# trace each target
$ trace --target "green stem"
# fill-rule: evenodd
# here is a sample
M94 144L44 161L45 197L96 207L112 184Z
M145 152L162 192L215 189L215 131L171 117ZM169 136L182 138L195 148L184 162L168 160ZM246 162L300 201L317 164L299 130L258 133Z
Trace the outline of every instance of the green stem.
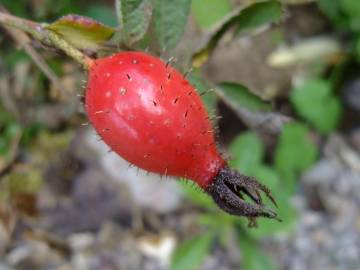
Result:
M38 40L40 41L44 41L44 35L42 27L38 23L28 20L16 17L12 15L2 12L0 12L0 23L9 26L14 27L28 33Z
M51 42L54 46L62 50L69 56L75 60L79 63L87 70L89 69L94 60L83 53L81 51L77 49L68 42L61 37L61 36L50 30L47 30L46 33L47 37Z
M56 33L50 30L46 29L46 24L41 24L14 16L0 11L0 24L4 24L6 26L14 27L25 32L29 34L34 38L41 42L49 44L63 51L79 63L86 69L89 69L94 60L83 53L68 42Z

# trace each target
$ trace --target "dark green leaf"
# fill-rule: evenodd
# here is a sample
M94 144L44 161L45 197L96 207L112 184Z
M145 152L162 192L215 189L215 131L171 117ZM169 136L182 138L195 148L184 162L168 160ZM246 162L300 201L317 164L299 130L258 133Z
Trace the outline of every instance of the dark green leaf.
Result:
M124 42L129 46L142 39L147 31L150 23L152 12L152 0L116 0L116 7L117 15L122 32L122 37Z
M214 238L214 235L211 233L206 233L204 234L185 242L176 250L174 255L172 259L172 263L170 269L173 270L194 270L199 269L199 267L209 251Z
M187 21L190 8L191 0L154 0L153 26L156 37L157 44L160 50L164 49L167 50L174 48L181 37L184 31Z
M256 28L268 23L275 23L280 21L282 12L281 5L277 0L272 0L270 1L260 2L252 5L246 9L239 15L237 23L238 24L237 31L238 32L248 31Z
M292 175L288 172L301 172L310 167L315 161L317 157L317 149L315 145L311 140L309 136L309 131L307 127L302 124L298 123L290 123L285 126L281 135L280 136L277 148L275 154L275 166L278 172L282 175Z
M82 49L97 49L99 45L100 45L111 38L115 32L114 28L109 27L90 18L77 15L68 15L61 18L53 23L48 25L47 29L54 31L76 47Z
M228 0L208 0L205 2L202 0L192 0L192 12L197 22L200 26L204 28L208 28L212 26L216 23L227 14L231 11L231 6Z
M331 92L331 86L329 82L319 79L315 79L307 82L301 86L294 89L291 94L291 100L299 114L315 126L321 133L326 134L330 133L336 127L341 115L341 105L339 99L334 96Z
M241 107L247 109L251 111L267 111L271 109L271 106L252 93L250 92L248 88L244 86L239 84L226 82L227 83L222 83L217 86L219 86L219 90L222 94L225 100L237 107Z
M235 139L231 144L229 149L231 154L233 158L231 161L231 165L238 170L245 174L253 174L261 163L264 155L264 146L262 142L255 133L251 132L244 132Z

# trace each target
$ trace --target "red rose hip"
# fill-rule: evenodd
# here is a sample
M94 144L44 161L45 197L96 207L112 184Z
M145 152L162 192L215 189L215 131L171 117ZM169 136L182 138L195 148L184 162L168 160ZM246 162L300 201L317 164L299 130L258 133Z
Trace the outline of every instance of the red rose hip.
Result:
M100 136L112 150L133 164L148 171L164 175L183 177L193 180L204 190L210 194L221 208L231 214L247 216L251 220L251 224L255 225L255 218L261 216L272 218L276 218L276 213L265 207L262 203L259 191L264 191L266 195L272 199L270 191L254 179L229 169L226 162L217 151L214 136L214 131L205 108L198 93L180 73L171 66L160 59L145 53L137 52L122 52L111 56L94 60L89 69L89 76L85 99L86 109L89 119ZM249 196L254 203L245 202L243 194Z

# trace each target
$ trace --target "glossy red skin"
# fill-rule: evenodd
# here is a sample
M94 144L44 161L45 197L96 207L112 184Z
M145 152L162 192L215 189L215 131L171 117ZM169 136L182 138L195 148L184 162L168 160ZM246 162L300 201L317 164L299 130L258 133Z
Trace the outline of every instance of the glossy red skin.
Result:
M96 60L90 68L88 84L86 92L86 108L89 119L98 133L114 152L139 167L148 171L170 176L185 177L193 180L205 189L211 182L225 163L216 148L213 129L206 110L197 92L181 74L158 58L142 52L122 52L112 56Z

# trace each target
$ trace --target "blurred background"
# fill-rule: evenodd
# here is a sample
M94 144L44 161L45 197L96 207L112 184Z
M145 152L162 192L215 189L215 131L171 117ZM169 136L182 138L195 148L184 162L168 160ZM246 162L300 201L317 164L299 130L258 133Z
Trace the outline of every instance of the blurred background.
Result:
M112 39L90 48L79 48L92 56L100 56L127 49L147 50L164 58L176 57L175 66L184 73L193 67L188 79L200 92L210 89L216 89L203 96L210 113L215 117L219 147L232 166L245 174L254 176L270 187L279 205L278 212L283 222L258 219L259 228L247 228L247 219L226 215L192 183L157 176L129 166L127 162L110 151L87 122L82 105L86 75L76 63L57 50L35 41L11 28L0 27L0 269L56 269L193 270L337 269L360 270L360 0L305 0L261 1L219 0L133 1L101 1L1 0L0 8L16 16L40 22L53 22L63 15L73 13L91 17L117 30ZM133 40L127 37L135 25L140 26Z

